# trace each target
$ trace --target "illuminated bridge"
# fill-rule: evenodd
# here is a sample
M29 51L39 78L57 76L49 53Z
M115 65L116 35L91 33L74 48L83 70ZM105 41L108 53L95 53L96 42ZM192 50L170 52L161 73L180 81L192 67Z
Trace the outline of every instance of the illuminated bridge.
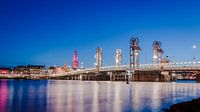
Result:
M69 80L98 80L96 79L103 80L111 80L124 81L126 78L127 77L132 81L172 81L176 79L196 79L198 73L199 75L200 71L200 61L194 61L190 62L180 62L164 64L139 64L137 68L136 68L132 71L130 71L130 65L112 66L105 66L98 69L96 68L78 69L73 71L57 74L50 77L63 77Z
M75 63L72 68L77 68L68 72L57 74L53 76L50 76L50 78L54 78L61 77L64 79L69 80L101 80L122 81L128 80L133 81L172 81L178 79L200 80L199 76L200 72L200 61L196 61L194 56L193 61L177 62L171 62L169 58L170 57L163 58L164 51L161 47L161 42L159 41L154 41L153 44L153 63L151 64L140 64L139 61L139 55L141 50L142 50L139 45L139 39L136 37L134 37L130 39L130 64L128 65L122 65L122 50L120 49L116 49L116 53L115 57L116 65L112 66L102 66L102 53L102 48L97 48L95 56L96 60L95 66L94 68L78 69L77 66L78 60L77 56L77 52L75 53L73 63Z
M103 66L102 61L103 63L103 52L102 48L98 47L97 47L95 56L96 62L95 61L95 66L90 68L84 68L79 66L78 57L78 52L75 50L71 68L66 73L67 69L62 71L59 69L61 71L55 71L42 74L30 74L25 74L19 75L19 78L38 79L53 79L76 80L83 80L108 81L106 80L115 81L159 81L163 82L174 81L178 79L191 80L196 80L200 82L200 61L196 60L195 56L194 56L192 61L172 62L168 56L164 57L163 58L164 51L161 46L161 42L159 41L154 41L152 45L153 49L152 64L140 64L139 61L140 51L142 50L140 46L139 45L139 39L136 37L132 37L130 40L130 57L126 57L130 59L130 63L127 65L122 65L122 50L118 48L119 49L116 49L115 61L115 65L111 66ZM13 78L13 73L12 75L11 73L11 78ZM18 75L14 76L14 77L18 78ZM45 71L46 70L42 70L42 73Z
M95 80L100 81L98 80L106 81L104 80L117 81L163 81L161 82L169 81L173 81L178 79L197 80L200 82L200 61L197 61L194 56L192 61L172 62L168 56L164 57L164 55L163 57L164 51L161 46L161 42L159 41L154 41L152 45L153 49L152 64L140 64L139 61L140 52L142 51L141 47L139 45L139 39L136 37L132 37L130 40L130 50L129 48L130 57L125 57L130 59L130 63L127 65L122 65L122 50L118 48L119 49L116 49L115 61L115 65L111 66L103 66L102 61L103 63L103 52L102 48L98 47L97 47L95 56L96 62L95 61L95 66L90 68L84 68L79 66L78 57L78 52L75 50L71 68L67 69L66 68L68 67L64 66L65 70L55 68L56 70L52 72L51 71L43 74L26 74L19 77L25 78L23 77L30 79L47 79L45 78L52 79L77 80ZM46 70L41 70L44 71Z

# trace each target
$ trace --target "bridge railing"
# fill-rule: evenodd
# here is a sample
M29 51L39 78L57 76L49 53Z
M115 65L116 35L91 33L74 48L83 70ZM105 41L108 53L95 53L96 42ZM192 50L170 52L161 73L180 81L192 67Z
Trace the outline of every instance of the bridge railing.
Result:
M144 70L148 69L146 70L150 69L148 70L153 69L151 70L156 69L200 69L200 61L195 61L191 62L174 62L166 64L140 64L138 68L140 70Z
M195 61L191 62L191 61L189 62L173 62L165 64L139 64L136 70L194 70L199 69L200 71L200 61ZM110 71L125 70L129 70L130 65L123 65L119 66L104 66L100 68L100 71ZM66 74L75 74L86 73L93 72L97 71L97 69L93 67L94 68L91 68L81 69L69 72Z
M128 69L128 65L122 65L120 66L109 66L103 67L99 70L104 71L117 70L124 70Z
M192 69L200 69L200 61L192 61L188 62L174 62L163 64L139 64L137 68L135 69L138 70L160 70L165 69L169 70L178 69L184 69L182 70L187 69L185 70ZM128 70L130 66L128 65L122 65L117 67L115 66L110 66L102 67L101 69L102 71L111 70Z

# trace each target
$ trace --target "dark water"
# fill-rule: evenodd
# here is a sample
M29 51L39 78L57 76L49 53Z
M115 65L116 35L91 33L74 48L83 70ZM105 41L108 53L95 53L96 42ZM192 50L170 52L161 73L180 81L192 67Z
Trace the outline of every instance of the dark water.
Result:
M194 98L200 97L200 84L196 83L168 83L136 82L132 82L128 85L123 82L102 82L70 81L66 81L52 80L48 81L18 80L0 80L0 112L160 112L164 108L168 108L172 104L193 99Z

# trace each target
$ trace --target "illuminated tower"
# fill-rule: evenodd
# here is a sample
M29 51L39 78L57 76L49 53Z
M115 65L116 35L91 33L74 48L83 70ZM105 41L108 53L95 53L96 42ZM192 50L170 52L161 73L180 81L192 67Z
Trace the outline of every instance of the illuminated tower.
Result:
M161 62L162 58L162 54L164 53L161 47L161 42L157 41L154 41L153 44L153 63L155 64L159 64Z
M75 50L72 63L72 67L73 69L77 69L79 67L78 56L77 51Z
M115 55L116 63L116 67L119 67L122 63L122 50L120 49L116 49L116 57Z
M100 48L98 47L96 51L96 67L98 71L102 66L102 48Z
M139 39L137 37L133 37L132 39L131 37L130 44L130 70L133 70L137 68L139 64L139 52L141 49L138 44L139 44Z

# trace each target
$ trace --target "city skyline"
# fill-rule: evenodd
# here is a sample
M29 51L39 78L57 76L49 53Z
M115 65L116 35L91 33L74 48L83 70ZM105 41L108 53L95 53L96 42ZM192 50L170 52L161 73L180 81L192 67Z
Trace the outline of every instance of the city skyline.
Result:
M146 0L138 1L137 0L124 2L120 1L93 1L88 0L83 2L79 1L48 1L44 0L40 1L14 1L1 1L0 9L1 13L0 24L1 49L0 61L1 65L39 64L52 65L64 65L65 61L68 65L72 64L73 55L75 48L78 52L79 62L83 62L86 67L94 66L95 60L94 56L96 52L96 47L101 47L103 51L103 65L115 65L115 49L120 48L122 49L122 64L129 64L129 41L132 36L139 38L140 42L139 44L142 49L140 59L140 63L152 63L152 59L153 41L157 40L162 42L162 47L164 51L164 56L169 56L172 61L177 61L186 60L191 61L195 55L197 61L199 59L200 34L200 7L199 9L200 2L195 0L191 1L187 0L180 1L167 0L161 1L155 0L152 2ZM194 45L198 46L194 50Z

